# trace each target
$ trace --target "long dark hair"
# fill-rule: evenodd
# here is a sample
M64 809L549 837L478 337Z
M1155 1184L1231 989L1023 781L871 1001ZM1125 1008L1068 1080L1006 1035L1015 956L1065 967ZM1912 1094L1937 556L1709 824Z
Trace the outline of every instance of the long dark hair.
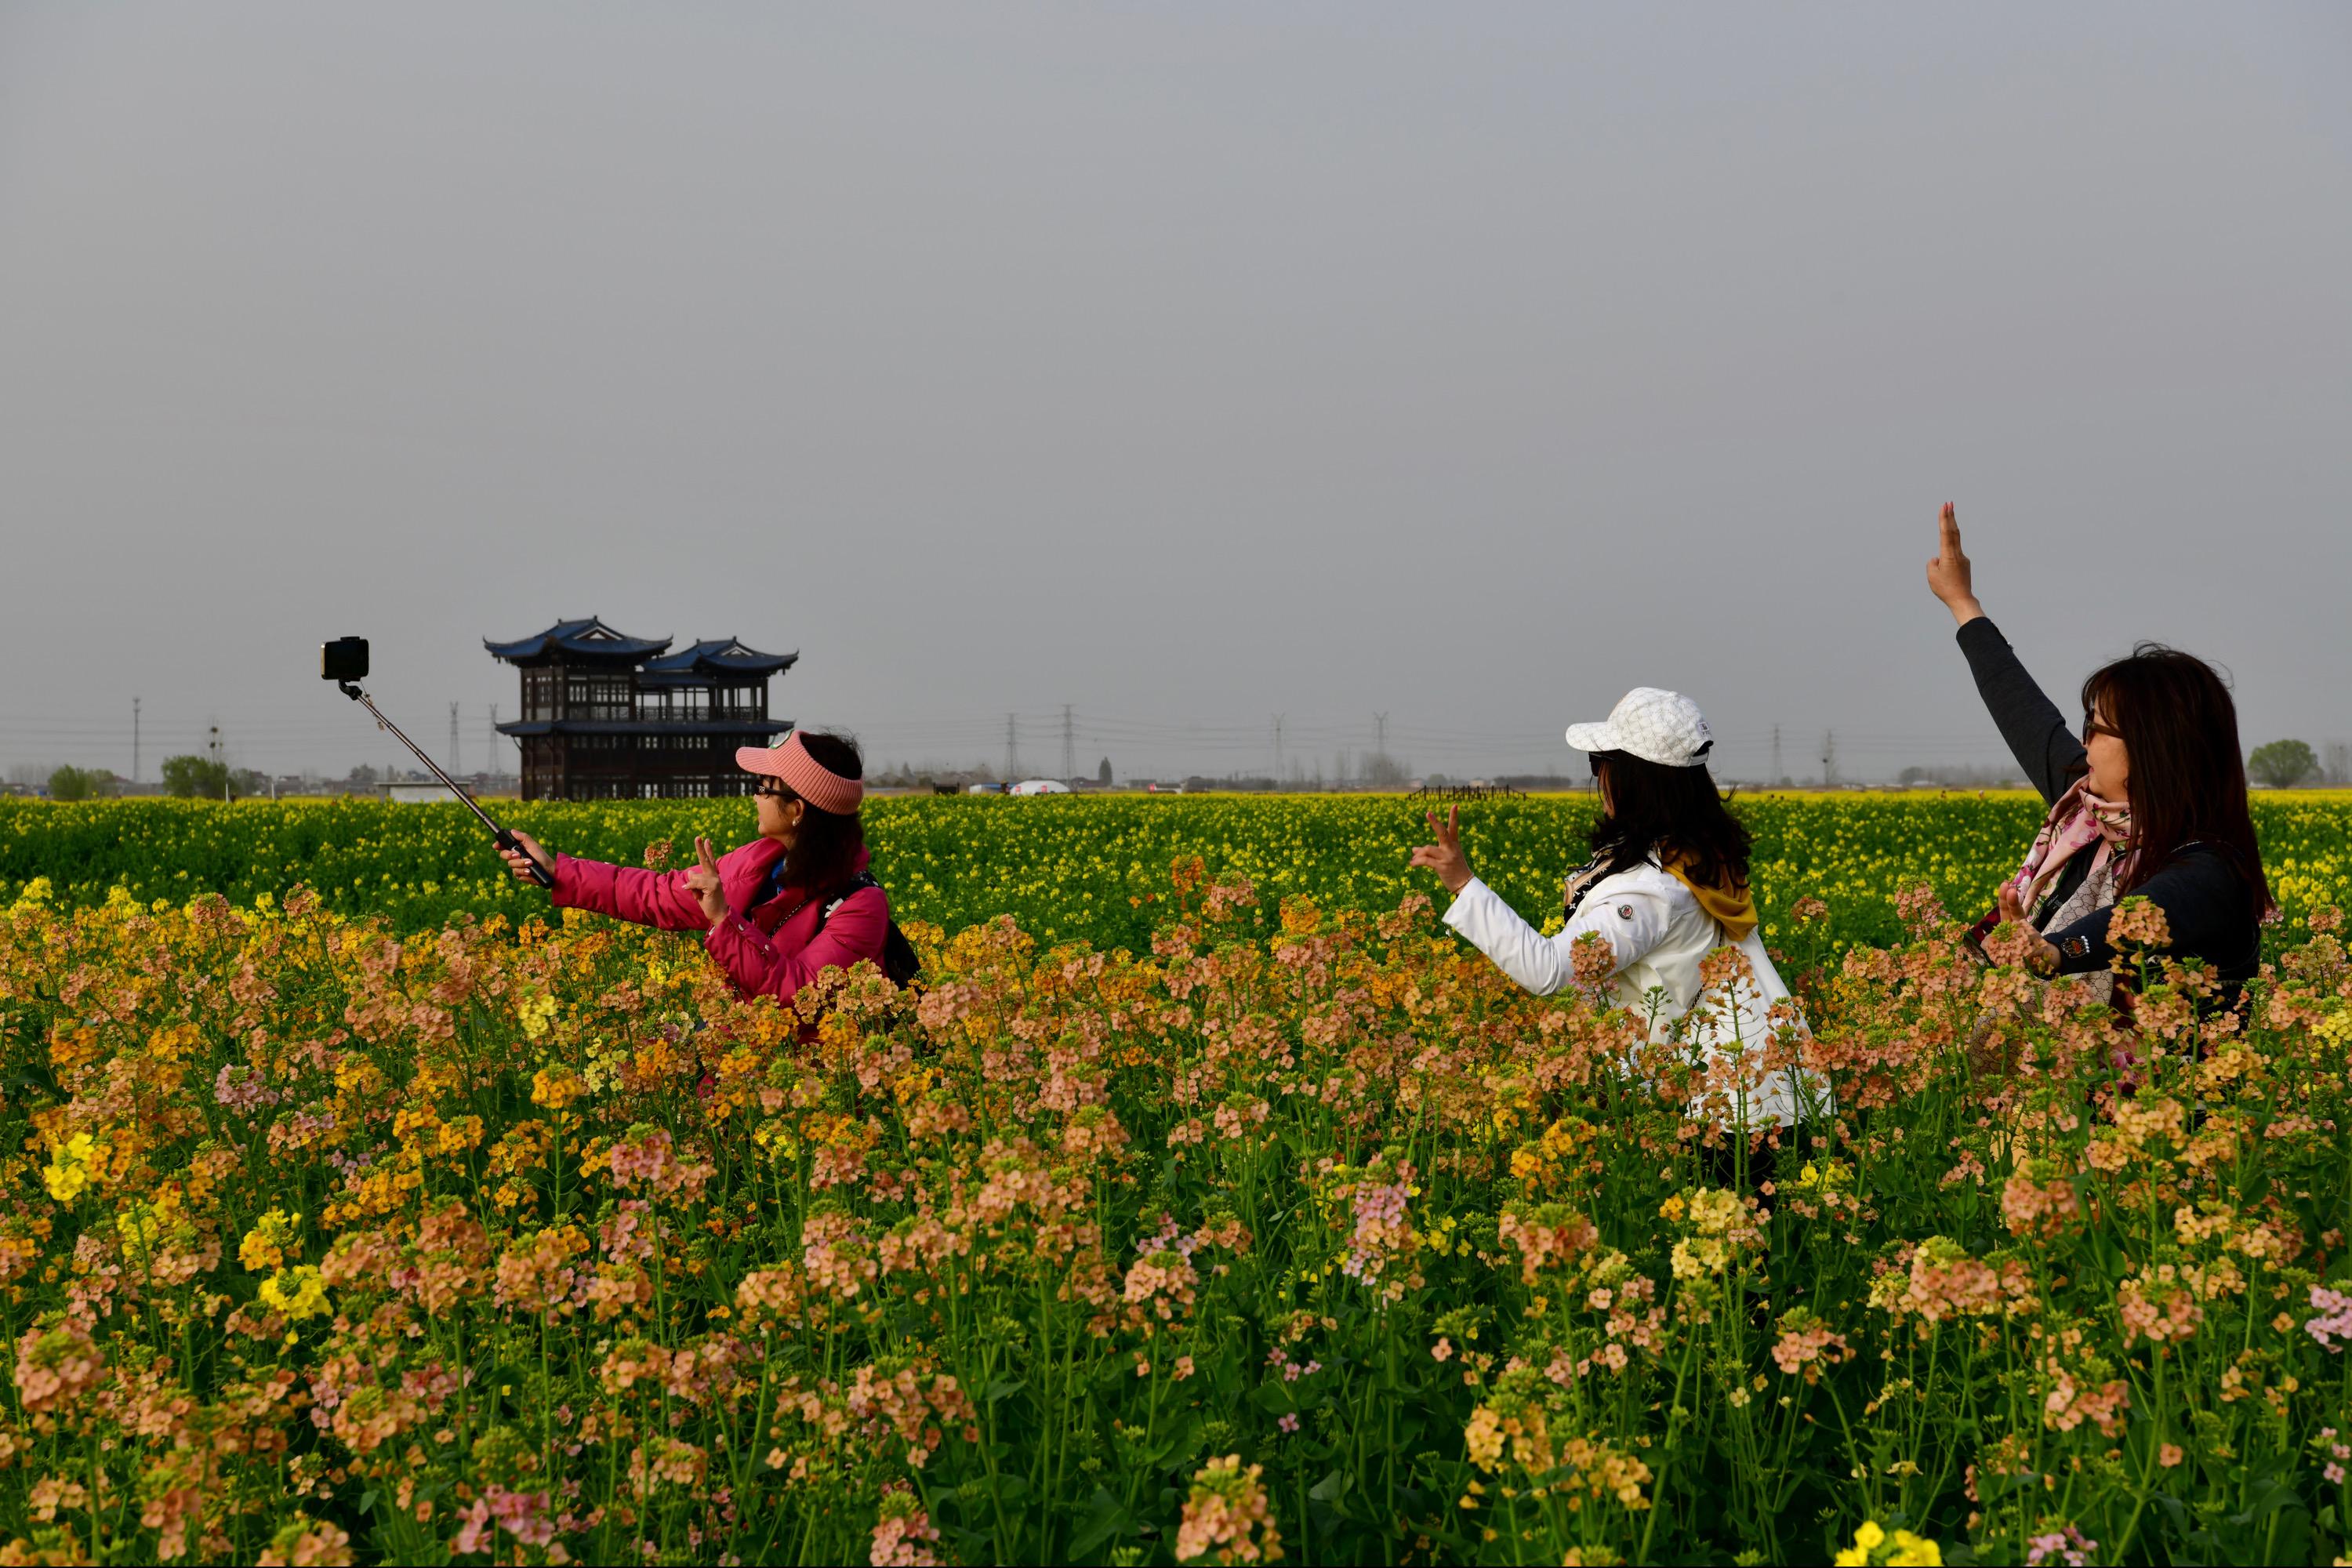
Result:
M2191 842L2221 849L2258 915L2271 901L2250 808L2233 700L2222 677L2202 659L2163 645L2143 641L2131 654L2092 673L2083 684L2081 697L2086 719L2095 705L2121 736L2128 757L2127 795L2137 847L2117 884L2123 893L2144 884Z
M1726 807L1706 766L1673 767L1653 763L1622 751L1593 753L1594 774L1606 782L1608 810L1591 828L1589 843L1609 875L1626 870L1655 854L1662 862L1681 858L1692 881L1703 886L1738 887L1746 885L1751 849L1751 837Z
M785 853L781 879L787 886L815 891L832 889L854 876L857 856L864 847L862 820L856 812L845 815L820 810L784 784L783 800L801 800L804 810L793 845ZM852 779L862 778L862 755L854 739L844 735L803 730L798 732L808 755L832 773Z

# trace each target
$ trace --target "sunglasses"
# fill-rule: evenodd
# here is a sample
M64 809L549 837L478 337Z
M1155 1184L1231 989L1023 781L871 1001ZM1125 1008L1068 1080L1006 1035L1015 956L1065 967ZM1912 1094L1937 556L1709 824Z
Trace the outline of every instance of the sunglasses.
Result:
M2119 731L2086 713L2084 723L2083 737L2085 742L2095 736L2103 736L2118 740L2124 739Z
M793 792L780 781L764 778L756 784L751 793L756 798L767 798L786 799L797 798Z

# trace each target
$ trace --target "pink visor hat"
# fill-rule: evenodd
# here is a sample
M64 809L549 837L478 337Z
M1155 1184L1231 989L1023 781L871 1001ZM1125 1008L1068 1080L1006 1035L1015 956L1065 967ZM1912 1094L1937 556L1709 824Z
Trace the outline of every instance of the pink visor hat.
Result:
M737 764L748 772L778 779L813 807L834 815L847 816L857 812L864 793L861 781L831 772L809 754L799 731L793 731L779 744L767 747L741 747L736 752Z

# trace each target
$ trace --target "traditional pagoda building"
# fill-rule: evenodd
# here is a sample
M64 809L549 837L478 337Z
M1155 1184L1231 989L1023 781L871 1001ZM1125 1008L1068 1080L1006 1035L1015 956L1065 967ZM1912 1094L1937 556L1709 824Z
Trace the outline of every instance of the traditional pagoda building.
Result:
M734 766L733 753L740 746L766 743L793 726L768 714L768 681L794 664L798 656L762 654L731 639L699 642L672 654L670 639L635 639L592 617L559 623L537 636L505 644L484 639L490 655L520 669L521 719L497 726L522 747L521 792L525 799L682 798L747 794L753 780Z

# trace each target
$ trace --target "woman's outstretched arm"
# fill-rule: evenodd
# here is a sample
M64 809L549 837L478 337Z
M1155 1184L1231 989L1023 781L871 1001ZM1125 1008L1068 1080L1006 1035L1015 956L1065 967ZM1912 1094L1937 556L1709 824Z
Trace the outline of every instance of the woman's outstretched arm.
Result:
M556 908L578 908L663 930L705 930L711 923L696 891L687 885L688 872L657 872L557 854L555 870L557 881L551 899Z
M579 908L662 929L706 930L711 921L698 893L687 886L687 873L659 873L583 859L549 850L528 834L517 829L514 835L520 848L500 852L518 879L530 878L530 860L545 867L556 876L550 896L555 908Z
M1554 995L1575 979L1575 942L1585 935L1598 933L1611 945L1612 975L1637 961L1663 940L1673 912L1664 900L1646 891L1619 889L1583 910L1559 931L1546 938L1481 880L1474 878L1458 893L1444 920L1522 987L1538 995Z
M1523 988L1540 995L1553 994L1575 979L1574 945L1579 937L1596 931L1611 943L1613 974L1636 961L1662 940L1672 911L1651 895L1631 892L1602 903L1617 910L1615 920L1603 919L1600 904L1583 910L1560 931L1547 939L1473 874L1459 839L1459 807L1452 807L1442 822L1433 811L1427 816L1438 842L1413 849L1408 864L1434 871L1454 900L1444 919Z
M1988 710L2028 779L2046 801L2054 801L2081 770L2086 756L2083 743L2071 731L2064 717L2029 674L1973 593L1971 563L1962 551L1954 506L1947 502L1940 521L1938 554L1927 564L1929 590L1949 609L1958 628L1957 637Z

